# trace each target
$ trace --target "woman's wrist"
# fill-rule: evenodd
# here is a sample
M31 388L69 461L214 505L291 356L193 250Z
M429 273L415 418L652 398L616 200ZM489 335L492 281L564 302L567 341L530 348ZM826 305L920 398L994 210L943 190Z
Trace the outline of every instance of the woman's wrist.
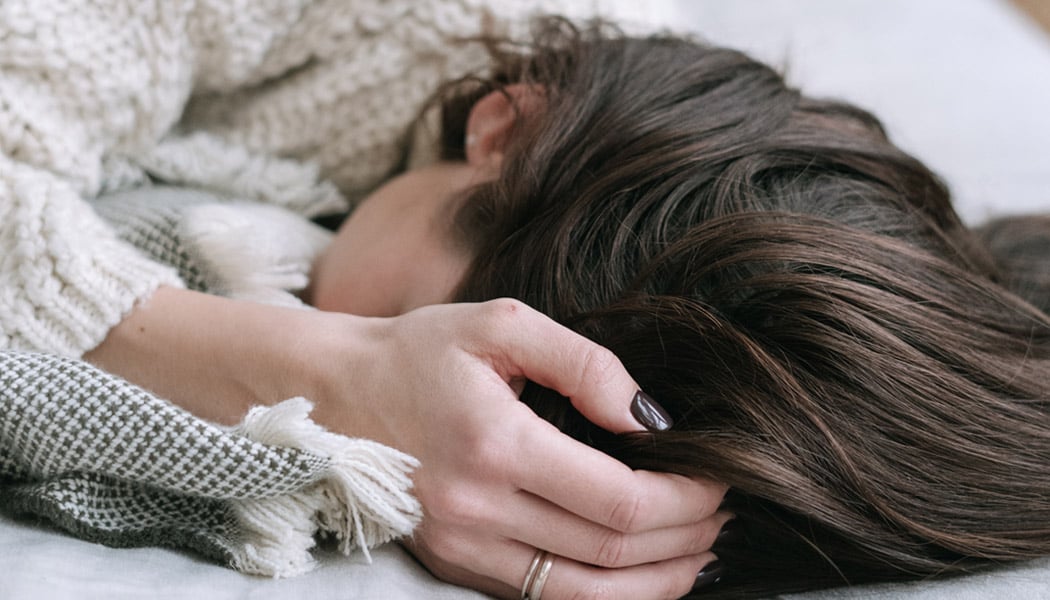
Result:
M288 397L301 395L320 403L324 401L327 376L339 360L325 347L340 337L342 354L355 347L353 331L358 321L354 317L249 303L175 288L159 288L154 295L140 303L122 322L112 329L103 343L85 355L84 359L164 397L206 419L227 423L238 421L251 405L273 403Z

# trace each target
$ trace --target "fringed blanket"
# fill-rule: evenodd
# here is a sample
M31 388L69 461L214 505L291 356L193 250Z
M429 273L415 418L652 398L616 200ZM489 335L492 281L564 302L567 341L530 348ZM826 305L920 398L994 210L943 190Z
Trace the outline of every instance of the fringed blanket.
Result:
M0 506L5 512L38 515L83 538L114 546L161 545L189 549L248 573L275 576L297 575L313 566L309 550L319 535L335 538L343 552L370 547L410 533L422 514L410 490L415 459L377 443L330 434L309 420L310 402L299 397L268 408L256 408L236 428L223 428L206 422L134 385L79 361L36 353L0 351ZM296 302L292 295L264 284L303 285L309 256L328 239L296 216L273 214L273 207L257 207L255 216L244 221L216 219L216 215L252 215L252 209L200 201L208 196L152 188L98 202L97 208L124 238L140 247L153 258L174 265L190 285L199 289L221 287L236 295L259 295ZM229 280L230 268L204 260L200 244L218 244L249 229L261 236L297 226L303 235L285 235L294 242L252 254L254 259L268 264L238 265L245 274L240 283Z
M133 0L1 0L0 5L0 509L40 515L85 538L116 545L165 544L191 548L248 572L287 576L306 569L315 531L333 534L346 550L376 544L409 532L421 513L408 491L412 459L390 449L325 433L307 421L308 403L298 399L254 414L232 432L207 424L130 384L63 356L74 357L97 345L132 307L162 285L180 285L257 301L302 305L287 289L303 285L310 252L327 238L298 226L273 238L295 240L297 248L246 243L226 233L240 231L227 206L187 219L178 211L141 215L132 205L107 215L119 234L141 253L116 238L86 199L159 181L224 194L309 216L346 208L403 165L427 160L429 145L405 148L409 128L440 83L484 70L491 60L483 44L467 40L504 31L503 18L523 16L538 4L516 0L164 0L156 3ZM207 260L196 261L203 246L215 250Z

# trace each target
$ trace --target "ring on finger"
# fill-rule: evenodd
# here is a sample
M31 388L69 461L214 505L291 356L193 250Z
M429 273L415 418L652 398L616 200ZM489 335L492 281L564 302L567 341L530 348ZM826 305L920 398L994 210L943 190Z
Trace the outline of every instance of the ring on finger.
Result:
M521 600L540 600L543 588L550 573L554 560L555 556L544 550L537 550L526 573L521 592Z

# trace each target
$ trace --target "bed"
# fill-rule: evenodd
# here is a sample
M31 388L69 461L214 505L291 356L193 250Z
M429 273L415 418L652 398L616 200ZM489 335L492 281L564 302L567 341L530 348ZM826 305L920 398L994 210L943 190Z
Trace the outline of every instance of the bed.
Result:
M1050 210L1050 36L1005 0L741 0L654 0L646 3L598 2L599 7L638 27L667 26L697 32L714 42L741 48L786 69L790 80L804 87L810 94L843 97L880 114L897 143L921 157L950 183L963 219L975 224L993 215ZM175 598L330 598L404 600L421 598L475 600L486 596L437 581L396 544L374 550L371 565L359 553L347 558L325 548L317 552L318 568L304 576L273 580L243 575L188 554L160 548L115 549L78 540L37 522L0 516L0 597L72 599ZM797 599L900 598L913 599L1050 598L1050 559L949 581L843 589L793 596ZM595 3L580 0L579 13L590 11Z

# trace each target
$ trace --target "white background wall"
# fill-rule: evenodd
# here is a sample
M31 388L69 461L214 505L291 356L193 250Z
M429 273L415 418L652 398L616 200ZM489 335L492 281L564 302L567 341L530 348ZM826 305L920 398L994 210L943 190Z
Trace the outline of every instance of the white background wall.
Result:
M1050 37L1005 0L656 0L651 2L622 0L576 0L572 3L581 10L597 5L629 21L698 32L708 41L741 49L776 66L785 66L789 80L810 94L845 98L880 115L898 144L917 155L947 180L956 195L957 207L966 219L975 223L992 214L1040 211L1050 213Z

